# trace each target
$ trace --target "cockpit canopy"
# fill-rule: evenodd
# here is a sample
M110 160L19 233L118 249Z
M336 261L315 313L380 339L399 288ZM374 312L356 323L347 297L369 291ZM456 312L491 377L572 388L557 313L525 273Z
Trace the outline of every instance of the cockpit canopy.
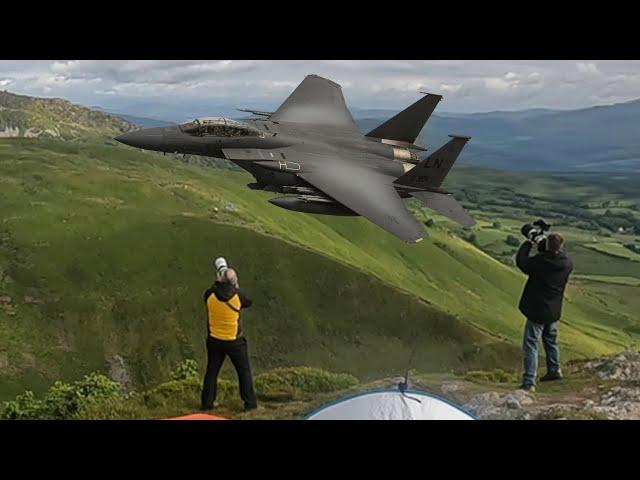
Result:
M243 137L250 136L261 137L265 136L263 132L252 126L242 122L221 117L206 117L191 121L180 126L180 129L185 133L195 136L230 137Z

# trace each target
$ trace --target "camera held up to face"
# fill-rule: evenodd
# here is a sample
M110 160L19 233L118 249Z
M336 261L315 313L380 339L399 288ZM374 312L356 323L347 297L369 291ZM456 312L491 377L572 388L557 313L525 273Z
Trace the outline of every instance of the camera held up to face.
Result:
M521 229L521 233L527 238L533 242L537 244L539 252L546 251L547 236L547 232L551 229L551 225L546 223L543 219L539 219L531 224L527 224L523 225Z

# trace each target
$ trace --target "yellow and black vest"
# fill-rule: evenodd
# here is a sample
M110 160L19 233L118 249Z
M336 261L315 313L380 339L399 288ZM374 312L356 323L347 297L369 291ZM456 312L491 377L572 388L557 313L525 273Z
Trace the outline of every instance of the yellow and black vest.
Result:
M208 317L208 328L209 336L221 340L236 340L240 334L241 336L240 319L241 301L239 296L236 292L227 302L218 299L214 293L208 296L206 302Z

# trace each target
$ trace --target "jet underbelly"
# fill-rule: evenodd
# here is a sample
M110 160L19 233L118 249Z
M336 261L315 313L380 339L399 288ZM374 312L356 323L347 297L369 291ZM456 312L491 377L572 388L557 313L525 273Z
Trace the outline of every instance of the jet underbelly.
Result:
M258 182L266 185L283 186L302 186L307 184L303 181L292 172L274 170L260 165L254 162L247 168L251 168L251 172Z

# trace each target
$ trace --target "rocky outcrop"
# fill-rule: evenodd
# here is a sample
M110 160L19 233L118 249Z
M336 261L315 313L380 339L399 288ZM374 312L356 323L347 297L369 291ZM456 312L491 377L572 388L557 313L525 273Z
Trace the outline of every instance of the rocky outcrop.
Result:
M80 105L74 104L66 100L53 98L40 98L14 94L6 91L0 91L0 138L13 138L17 137L36 138L54 138L71 139L90 134L107 136L112 138L118 134L134 130L135 126L119 117L103 112L90 109Z
M527 392L520 390L517 390L503 394L493 391L482 393L473 397L463 406L468 410L476 415L480 419L492 420L507 419L530 419L530 414L526 411L526 407L534 404L534 396Z
M5 125L4 129L0 129L0 138L9 138L18 137L20 136L20 132L19 128L15 127L13 128Z
M131 384L131 380L129 370L123 357L117 354L111 357L108 361L109 365L110 377L119 384L121 394L126 394L129 390Z
M627 351L611 357L606 357L593 360L584 363L580 368L581 371L592 373L601 379L611 380L634 381L640 382L640 352L634 351Z
M579 375L594 382L582 382L579 390L544 396L519 390L506 392L488 391L474 394L463 404L466 409L473 413L480 419L498 420L561 419L612 419L617 420L640 419L640 352L628 351L616 355L578 363L571 366L571 375ZM460 391L462 387L458 386L455 391Z

